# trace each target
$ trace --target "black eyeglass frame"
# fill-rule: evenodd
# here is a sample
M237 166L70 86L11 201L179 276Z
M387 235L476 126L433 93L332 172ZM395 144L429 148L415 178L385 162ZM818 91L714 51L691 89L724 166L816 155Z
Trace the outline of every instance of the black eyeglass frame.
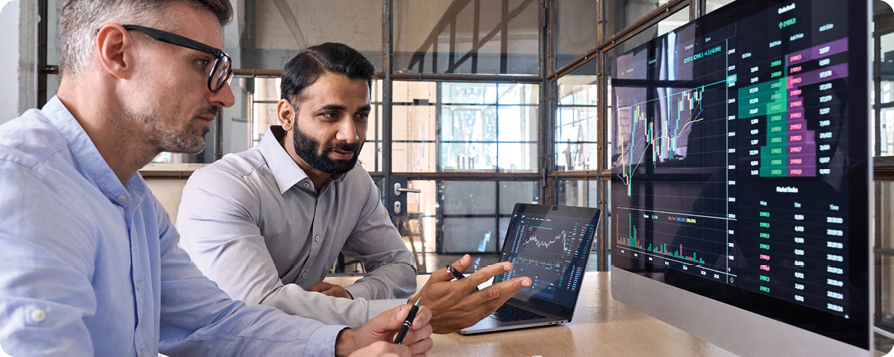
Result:
M218 92L232 77L232 62L230 56L224 51L191 39L172 33L147 27L136 25L122 25L123 28L129 31L134 30L141 32L149 36L158 41L167 43L207 53L215 57L214 63L209 74L208 83L208 88L213 92ZM222 78L216 85L216 87L212 86L214 79L214 75L221 64L225 59L226 63L230 64L226 74Z

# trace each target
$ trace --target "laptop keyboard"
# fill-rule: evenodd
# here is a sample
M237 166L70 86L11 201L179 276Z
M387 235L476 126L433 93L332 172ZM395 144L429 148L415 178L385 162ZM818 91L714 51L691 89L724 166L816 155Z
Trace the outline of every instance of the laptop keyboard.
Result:
M525 320L529 320L541 318L545 318L545 316L507 304L504 304L491 315L498 320L504 322L509 322Z

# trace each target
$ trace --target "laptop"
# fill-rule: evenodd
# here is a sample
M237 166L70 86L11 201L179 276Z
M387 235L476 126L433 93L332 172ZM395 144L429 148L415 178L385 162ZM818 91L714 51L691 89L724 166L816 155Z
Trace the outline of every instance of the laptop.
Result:
M513 262L513 270L495 277L494 284L517 277L526 276L532 279L533 285L523 289L509 300L494 313L468 328L460 330L460 334L473 334L567 323L571 321L600 216L600 210L593 208L527 204L516 204L502 248L500 261Z

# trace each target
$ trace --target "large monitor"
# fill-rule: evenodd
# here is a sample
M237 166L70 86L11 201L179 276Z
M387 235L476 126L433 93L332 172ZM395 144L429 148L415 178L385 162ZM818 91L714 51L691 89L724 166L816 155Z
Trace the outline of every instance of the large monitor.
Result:
M610 64L611 82L610 106L612 183L611 187L612 291L614 298L737 354L759 356L843 356L870 354L870 184L868 6L866 1L814 0L754 0L734 2L615 58Z

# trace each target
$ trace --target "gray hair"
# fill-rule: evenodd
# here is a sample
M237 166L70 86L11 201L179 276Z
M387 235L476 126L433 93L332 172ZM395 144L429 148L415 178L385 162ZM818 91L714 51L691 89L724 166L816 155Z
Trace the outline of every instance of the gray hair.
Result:
M174 3L182 2L197 8L208 10L215 14L222 26L230 21L233 11L229 0L66 0L62 7L60 19L60 29L62 48L60 62L60 74L76 74L85 68L92 54L92 46L98 29L106 23L115 21L124 24L135 24L152 27L157 27L164 23L159 13Z

